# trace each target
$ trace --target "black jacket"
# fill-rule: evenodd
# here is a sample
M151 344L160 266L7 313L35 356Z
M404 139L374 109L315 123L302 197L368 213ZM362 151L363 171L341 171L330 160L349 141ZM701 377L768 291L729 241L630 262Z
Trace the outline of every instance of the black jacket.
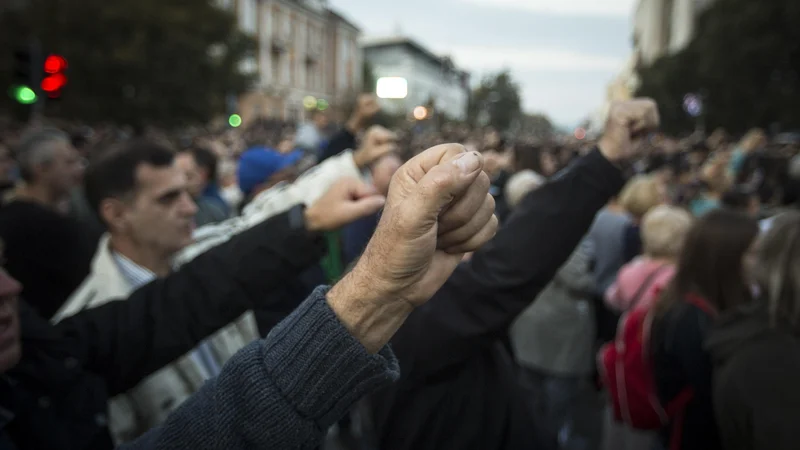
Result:
M654 321L651 333L651 349L653 357L653 370L658 396L664 406L673 400L687 388L691 388L694 393L682 414L679 425L674 422L666 429L662 431L662 442L669 445L674 435L678 435L680 450L719 450L721 447L712 405L712 368L711 357L704 348L704 343L715 319L705 311L687 302L679 302L662 316Z
M771 327L765 306L756 304L724 314L712 329L706 343L714 364L714 407L724 450L793 450L798 448L798 423L800 416L800 338L786 326Z
M97 242L84 224L73 218L37 203L26 201L16 200L9 203L0 210L0 237L4 242L5 267L8 273L24 285L24 295L30 306L43 316L48 319L56 313L67 299L80 285L89 274L93 255L97 247Z
M391 342L401 365L401 378L397 385L370 398L373 421L377 433L378 447L382 450L407 449L421 450L472 449L489 450L534 448L533 422L528 410L525 396L517 382L517 369L503 341L512 322L550 281L590 227L596 213L621 187L624 181L619 170L596 151L580 160L524 199L492 241L475 253L471 261L460 266L436 295L425 305L414 311Z
M106 416L108 398L132 388L144 378L187 352L203 339L229 323L256 304L268 304L270 291L320 258L323 242L303 229L291 226L288 213L283 213L235 237L228 242L198 257L167 278L154 281L134 292L127 301L112 302L80 313L52 326L23 303L21 308L22 362L0 378L0 449L12 448L10 441L20 450L91 450L112 448Z

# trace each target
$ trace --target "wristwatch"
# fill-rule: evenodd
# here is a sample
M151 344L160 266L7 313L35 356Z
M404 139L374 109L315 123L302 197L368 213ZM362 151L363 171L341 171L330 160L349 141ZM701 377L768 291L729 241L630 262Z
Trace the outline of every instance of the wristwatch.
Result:
M288 217L290 228L298 231L303 230L307 230L305 218L305 205L301 204L297 204L288 210Z

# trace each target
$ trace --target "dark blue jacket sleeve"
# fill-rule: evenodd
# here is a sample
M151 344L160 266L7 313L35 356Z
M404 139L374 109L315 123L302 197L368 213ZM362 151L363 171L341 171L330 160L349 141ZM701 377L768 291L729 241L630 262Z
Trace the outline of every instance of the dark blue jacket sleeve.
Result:
M169 417L166 422L135 441L121 448L129 450L144 450L184 448L188 449L229 450L261 448L268 449L312 449L319 446L328 428L347 412L353 404L363 396L396 380L399 376L398 363L388 346L375 355L371 354L344 328L325 300L326 288L318 288L302 305L276 327L266 339L254 342L243 349L227 362L219 376L211 380Z
M343 128L334 135L329 143L323 150L320 159L321 162L348 149L355 150L356 142L356 136L346 128Z
M403 377L422 378L460 363L506 336L511 323L552 279L591 226L595 215L621 187L624 180L619 170L596 150L555 176L546 184L525 197L493 239L476 252L470 262L461 264L445 284L428 303L414 311L392 340L394 350L401 363Z

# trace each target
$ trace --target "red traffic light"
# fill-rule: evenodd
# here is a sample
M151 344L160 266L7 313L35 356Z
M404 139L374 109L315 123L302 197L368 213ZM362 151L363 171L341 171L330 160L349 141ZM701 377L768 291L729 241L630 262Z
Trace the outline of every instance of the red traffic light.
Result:
M50 55L45 59L44 66L44 72L51 74L56 74L63 71L67 69L68 65L67 60L63 57L59 55Z
M48 93L52 93L56 92L62 88L67 84L67 77L60 73L55 73L57 74L50 75L46 77L42 80L41 87L43 91Z

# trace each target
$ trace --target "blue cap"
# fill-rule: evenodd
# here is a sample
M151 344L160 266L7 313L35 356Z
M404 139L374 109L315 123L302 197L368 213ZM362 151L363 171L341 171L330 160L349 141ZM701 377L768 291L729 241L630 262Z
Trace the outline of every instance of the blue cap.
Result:
M246 151L241 155L237 172L239 186L241 190L245 195L249 195L257 186L265 182L276 173L297 163L303 156L303 151L296 151L286 154L271 149L263 148L254 148Z

